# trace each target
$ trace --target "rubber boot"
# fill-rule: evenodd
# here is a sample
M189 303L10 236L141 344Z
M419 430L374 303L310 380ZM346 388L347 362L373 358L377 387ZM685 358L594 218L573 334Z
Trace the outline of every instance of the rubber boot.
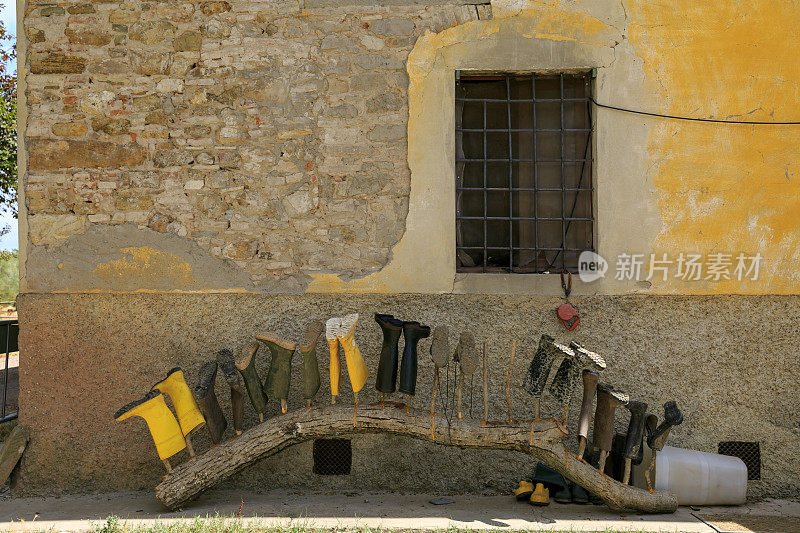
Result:
M259 417L259 420L263 422L265 414L268 399L264 394L262 385L256 369L255 360L255 356L260 346L258 342L252 342L244 347L235 362L235 364L241 375L252 406Z
M138 416L144 419L147 424L156 447L159 458L163 461L183 450L187 445L178 422L172 412L167 406L161 391L157 389L153 389L142 398L127 404L117 411L114 416L115 420L122 421L134 416ZM168 471L172 470L169 463L165 462Z
M206 425L209 431L210 437L213 444L217 444L222 441L222 436L227 426L227 422L219 404L215 391L215 383L217 372L217 361L210 361L203 364L199 372L198 383L195 389L201 410L206 419Z
M669 401L664 404L665 415L662 422L647 439L648 445L653 451L659 451L663 449L667 438L672 427L679 425L683 422L683 416L675 401Z
M185 380L183 372L180 367L175 367L168 372L165 379L155 384L150 390L158 389L164 394L170 397L179 423L184 437L188 436L191 432L203 425L205 421L191 392Z
M545 506L549 505L549 490L541 483L537 483L534 490L529 499L529 504L536 506Z
M592 412L592 406L597 390L597 385L599 378L598 373L592 370L587 369L582 372L583 390L583 394L577 432L579 446L577 456L582 458L586 448Z
M569 481L572 495L572 503L583 505L589 504L589 496L588 492L579 485Z
M297 346L296 342L284 339L272 332L255 335L255 338L265 344L271 353L270 364L264 384L264 392L267 397L281 399L281 410L284 415L287 411L287 403L290 385L291 369L291 361Z
M598 470L602 473L605 469L606 458L611 449L614 433L614 417L616 409L620 406L628 403L629 399L627 394L614 390L610 385L600 384L597 387L597 405L594 422L593 444L595 448L600 450L598 462Z
M355 403L358 404L358 393L363 387L369 374L368 368L360 351L355 341L355 329L359 316L356 312L343 317L339 328L337 329L336 336L345 354L345 360L348 374L354 394Z
M374 318L382 330L383 336L383 341L377 371L375 388L381 393L391 393L395 392L397 379L399 352L398 347L399 339L403 331L403 321L394 318L392 315L375 313Z
M304 337L299 347L303 360L302 374L303 382L303 395L307 402L307 406L311 406L311 401L318 391L320 387L320 377L316 352L316 348L318 340L325 328L321 322L315 321L308 326Z
M549 389L551 394L562 404L563 416L563 424L566 425L568 410L575 384L578 380L581 369L574 351L571 348L567 347L560 364L552 381Z
M334 317L326 321L325 332L326 339L329 349L330 358L329 359L329 368L330 384L332 399L331 404L335 404L339 391L339 386L341 371L341 363L339 357L339 352L340 344L336 335L341 325L342 318Z
M240 374L236 368L233 353L227 349L222 349L217 354L217 362L230 389L233 427L237 436L242 434L243 429L243 418L245 398L245 388Z
M604 359L600 355L585 348L581 345L573 341L569 343L569 347L574 353L579 366L583 369L588 369L598 373L606 369L607 364Z
M531 495L533 494L534 488L533 484L529 481L525 480L521 480L518 487L515 491L514 494L517 501L524 501L529 500Z
M637 457L642 450L642 443L646 418L647 404L639 401L629 401L626 407L630 412L630 418L625 440L623 452L624 462L624 468L621 480L622 484L628 484L630 477L631 467L633 459Z
M399 391L410 396L415 395L418 365L418 358L417 349L419 341L430 336L431 331L430 327L422 325L417 321L403 322L404 349L400 367L400 378Z
M544 391L553 363L557 357L562 357L568 353L573 353L568 347L555 342L553 338L548 335L542 335L539 342L536 352L531 362L523 384L523 388L534 397L534 418L538 418L540 410L539 408L540 400Z

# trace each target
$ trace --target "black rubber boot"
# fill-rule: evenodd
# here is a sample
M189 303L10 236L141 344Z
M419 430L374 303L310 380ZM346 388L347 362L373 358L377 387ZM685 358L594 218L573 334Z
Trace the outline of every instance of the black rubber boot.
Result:
M636 401L629 401L626 407L630 412L630 418L625 441L623 453L624 459L624 468L621 480L622 484L629 484L632 462L641 453L643 436L646 418L647 403Z
M218 351L216 358L219 368L221 369L224 377L230 388L233 426L237 436L242 434L243 429L243 419L245 396L246 395L244 385L240 374L236 368L234 355L228 348Z
M217 444L222 441L222 436L227 426L227 422L219 405L215 390L215 383L218 366L216 360L204 363L199 372L198 383L195 388L195 393L200 410L205 418L210 437L213 444Z
M383 331L383 339L376 379L376 389L382 393L393 393L396 389L398 361L398 345L399 339L403 331L403 321L396 319L391 315L375 313L374 318Z
M430 327L422 325L418 322L403 322L404 350L400 367L400 379L399 392L414 396L416 385L418 360L417 353L417 346L420 339L428 337L431 331Z
M667 438L672 427L679 425L683 422L683 416L675 401L669 401L664 404L664 419L647 439L648 446L655 451L659 451L663 449Z
M570 487L572 494L572 503L584 505L589 503L589 496L586 490L581 487L581 486L570 481Z

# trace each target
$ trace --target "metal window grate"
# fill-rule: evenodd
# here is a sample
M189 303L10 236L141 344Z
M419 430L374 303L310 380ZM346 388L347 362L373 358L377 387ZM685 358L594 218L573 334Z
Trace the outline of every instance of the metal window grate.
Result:
M760 446L760 442L750 442L729 441L718 443L718 453L722 455L732 456L740 458L744 462L747 467L748 475L748 480L761 480L761 467Z
M319 475L347 475L351 474L352 454L351 441L348 439L316 439L313 443L313 473Z
M589 72L574 74L513 74L468 76L461 72L456 81L456 246L457 268L458 272L509 272L516 273L577 272L580 252L594 249L592 191L592 126L589 103L591 85Z

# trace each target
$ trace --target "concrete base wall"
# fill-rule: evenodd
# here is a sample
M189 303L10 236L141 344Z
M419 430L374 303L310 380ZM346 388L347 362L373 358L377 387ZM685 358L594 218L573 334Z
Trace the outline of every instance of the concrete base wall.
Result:
M762 481L750 482L750 496L791 496L800 491L800 460L794 452L800 433L800 396L795 378L800 310L798 297L687 297L605 296L573 298L583 317L576 331L567 333L553 313L561 298L489 296L335 295L274 296L245 294L25 295L19 301L21 332L21 423L30 425L34 433L22 463L19 490L25 494L139 489L153 487L164 473L144 423L137 419L118 424L111 416L121 405L141 396L174 365L183 366L193 387L198 367L222 348L239 349L257 331L271 330L299 340L308 321L357 312L362 314L356 338L373 373L362 393L362 402L375 401L374 374L382 336L371 315L375 310L433 325L448 324L453 345L459 332L467 329L489 342L491 418L505 418L503 388L511 338L519 340L513 383L520 385L539 336L545 332L565 341L574 339L601 353L610 365L603 378L663 415L661 404L674 398L685 413L685 423L673 431L670 444L714 452L720 440L760 441L762 457ZM253 465L227 482L229 486L306 491L351 490L474 492L508 491L532 466L528 457L503 452L460 450L389 436L354 437L352 475L341 477L313 476L311 443L301 444ZM415 405L425 409L429 401L432 370L427 339L420 344L420 372ZM317 348L323 382L317 402L329 402L327 348L323 343ZM529 397L519 386L513 390L516 418L531 417ZM294 360L292 409L301 408L299 356ZM481 410L480 378L476 374L472 391L476 418ZM547 396L543 402L544 415L558 415L557 403ZM575 393L568 426L574 431L580 401ZM194 441L199 453L210 446L203 431ZM219 378L216 391L229 413L228 396ZM264 377L269 357L261 350L257 366ZM340 401L352 401L347 378ZM621 431L627 423L627 413L620 413L616 422ZM280 409L275 401L269 403L272 415ZM251 408L245 424L256 423ZM186 459L183 451L174 462Z

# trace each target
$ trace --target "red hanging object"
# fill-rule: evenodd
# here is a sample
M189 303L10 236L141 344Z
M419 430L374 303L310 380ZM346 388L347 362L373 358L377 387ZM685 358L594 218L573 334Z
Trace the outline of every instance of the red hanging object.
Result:
M572 331L578 326L580 319L578 311L569 303L564 303L557 308L557 315L564 325L567 330Z
M567 330L572 331L578 326L580 319L578 311L568 302L566 302L558 307L556 312L558 317L562 322ZM561 273L561 284L565 294L565 300L569 297L572 287L572 277L571 273L567 271ZM568 275L565 279L565 273Z

